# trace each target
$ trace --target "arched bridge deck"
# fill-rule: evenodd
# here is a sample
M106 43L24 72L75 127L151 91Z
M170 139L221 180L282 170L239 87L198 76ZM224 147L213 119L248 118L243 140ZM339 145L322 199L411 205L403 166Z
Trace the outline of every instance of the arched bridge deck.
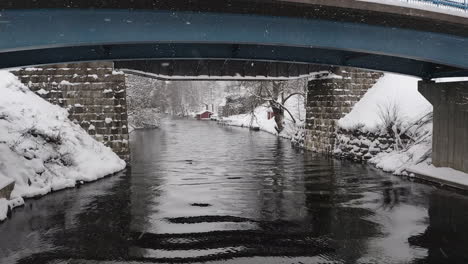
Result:
M224 1L155 1L149 0L129 1L107 1L100 3L85 0L69 1L1 1L0 34L0 68L65 62L103 60L166 59L175 60L227 60L322 64L354 67L407 74L424 78L468 76L468 17L388 5L350 0L315 0L249 1L240 0Z

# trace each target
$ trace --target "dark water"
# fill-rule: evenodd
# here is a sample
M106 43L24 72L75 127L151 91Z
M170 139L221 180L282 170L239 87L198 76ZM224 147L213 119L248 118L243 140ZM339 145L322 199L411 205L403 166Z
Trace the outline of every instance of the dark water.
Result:
M221 127L212 122L166 120L161 129L133 132L132 137L132 168L125 173L74 189L58 192L36 200L28 200L25 207L16 210L11 219L0 225L0 263L130 263L163 262L254 263L468 263L468 200L465 196L388 175L367 166L334 160L291 148L289 141L261 132L251 132L243 128Z

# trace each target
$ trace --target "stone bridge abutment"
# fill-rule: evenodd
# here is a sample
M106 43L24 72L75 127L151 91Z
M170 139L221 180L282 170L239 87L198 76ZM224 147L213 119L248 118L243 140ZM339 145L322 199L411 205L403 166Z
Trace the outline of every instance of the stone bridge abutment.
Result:
M24 68L12 71L22 82L37 94L49 102L67 109L69 113L69 119L78 124L97 140L109 147L123 159L129 161L130 154L129 149L129 139L127 117L125 74L115 71L113 62L89 62L85 63L62 64Z
M306 119L304 135L304 147L309 150L327 154L332 154L335 144L336 137L335 133L337 128L336 125L337 121L351 111L353 107L376 82L384 74L380 73L344 67L329 67L326 71L320 73L308 82L306 108Z
M306 105L306 122L304 132L304 147L309 150L331 155L337 145L337 121L351 111L353 107L376 82L383 75L380 73L340 67L333 67L322 75L309 81ZM437 167L447 167L468 173L468 81L449 82L419 81L418 90L433 106L432 164ZM347 155L357 160L364 160L354 155Z

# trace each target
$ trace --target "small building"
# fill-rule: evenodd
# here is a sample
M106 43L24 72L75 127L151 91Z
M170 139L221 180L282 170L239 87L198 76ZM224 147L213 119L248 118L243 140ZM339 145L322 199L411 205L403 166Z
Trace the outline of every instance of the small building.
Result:
M213 115L213 113L209 111L206 111L196 114L196 119L201 120L210 120L211 115Z

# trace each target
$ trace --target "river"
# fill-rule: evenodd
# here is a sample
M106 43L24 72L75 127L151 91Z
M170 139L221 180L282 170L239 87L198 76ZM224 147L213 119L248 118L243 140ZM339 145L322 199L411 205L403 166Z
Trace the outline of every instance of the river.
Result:
M164 119L160 129L135 131L131 134L132 166L124 172L77 188L60 191L38 199L27 200L24 207L16 209L10 219L0 224L0 263L144 263L148 262L221 263L468 263L468 196L384 173L370 166L332 159L316 154L293 148L289 141L264 132L250 131L244 128L219 126L214 122L204 121Z

